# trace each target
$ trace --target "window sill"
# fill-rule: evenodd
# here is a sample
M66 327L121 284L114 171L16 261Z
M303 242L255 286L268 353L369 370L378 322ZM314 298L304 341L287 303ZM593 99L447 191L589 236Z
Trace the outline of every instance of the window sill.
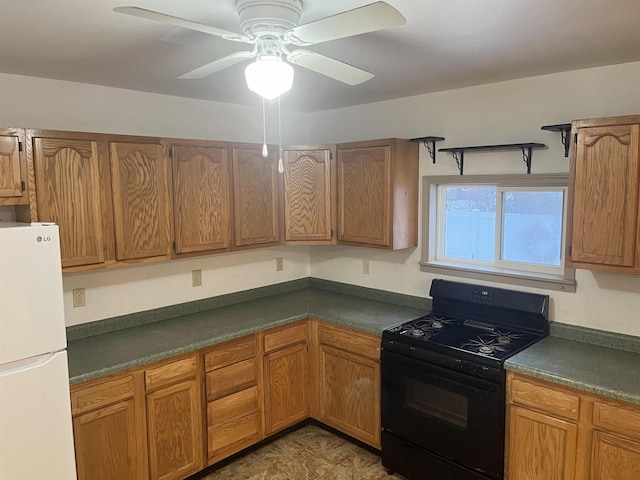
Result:
M455 276L478 280L500 283L504 283L566 292L576 292L576 284L573 269L565 269L565 276L523 272L507 270L489 267L476 267L445 262L427 261L420 262L420 271L446 275Z

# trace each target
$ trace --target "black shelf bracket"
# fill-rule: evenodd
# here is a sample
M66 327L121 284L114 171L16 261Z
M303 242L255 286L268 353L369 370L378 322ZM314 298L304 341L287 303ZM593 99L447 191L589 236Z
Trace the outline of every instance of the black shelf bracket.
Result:
M546 147L546 144L534 143L516 143L512 144L492 145L480 146L456 147L439 149L440 152L447 152L451 153L457 165L461 175L463 175L464 165L464 153L468 151L487 151L510 150L521 150L523 156L523 160L527 167L527 174L531 174L531 164L533 152L533 149Z
M548 125L540 127L543 130L556 132L560 132L561 136L561 140L564 147L564 154L565 158L569 156L570 144L570 139L571 123L565 124Z
M452 151L451 153L456 163L460 173L460 175L463 175L464 163L464 150L460 151Z
M436 162L436 142L443 141L446 139L444 137L430 136L421 137L410 139L410 141L418 142L422 142L427 149L434 165Z
M523 157L523 160L527 167L527 174L531 174L531 167L532 147L530 146L528 147L523 147L521 148Z

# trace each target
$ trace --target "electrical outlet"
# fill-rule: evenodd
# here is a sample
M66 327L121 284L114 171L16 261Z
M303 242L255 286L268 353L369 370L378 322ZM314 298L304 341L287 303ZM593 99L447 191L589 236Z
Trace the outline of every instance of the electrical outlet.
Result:
M283 257L277 257L276 260L276 271L283 271Z
M202 284L202 273L200 269L198 269L192 271L192 286L194 287L203 285Z
M74 308L87 306L86 305L85 290L84 288L77 288L72 290L73 302L73 306Z
M364 259L363 262L363 274L368 275L369 275L371 271L371 267L370 260L368 259Z

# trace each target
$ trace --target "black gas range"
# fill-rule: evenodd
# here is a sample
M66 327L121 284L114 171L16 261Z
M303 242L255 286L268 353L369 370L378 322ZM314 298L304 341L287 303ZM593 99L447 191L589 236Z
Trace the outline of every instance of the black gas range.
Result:
M501 479L503 475L505 389L504 360L549 334L548 314L549 296L435 279L429 292L433 300L433 312L416 320L385 330L382 336L381 370L382 374L382 462L385 467L410 479L449 480L474 480Z

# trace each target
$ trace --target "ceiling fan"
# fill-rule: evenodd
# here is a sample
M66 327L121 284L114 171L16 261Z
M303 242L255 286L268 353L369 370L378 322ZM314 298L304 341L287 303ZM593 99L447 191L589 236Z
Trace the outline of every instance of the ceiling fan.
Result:
M117 7L113 11L217 36L229 40L253 45L253 50L236 52L195 69L177 78L184 79L200 79L249 59L256 59L244 70L248 87L265 98L272 99L289 90L293 82L293 69L290 64L297 65L350 85L357 85L373 78L373 74L351 65L306 49L289 50L290 46L303 47L406 24L404 16L393 7L385 2L381 1L343 12L302 25L298 25L303 6L302 0L236 0L242 34L236 33L177 17L133 6Z

